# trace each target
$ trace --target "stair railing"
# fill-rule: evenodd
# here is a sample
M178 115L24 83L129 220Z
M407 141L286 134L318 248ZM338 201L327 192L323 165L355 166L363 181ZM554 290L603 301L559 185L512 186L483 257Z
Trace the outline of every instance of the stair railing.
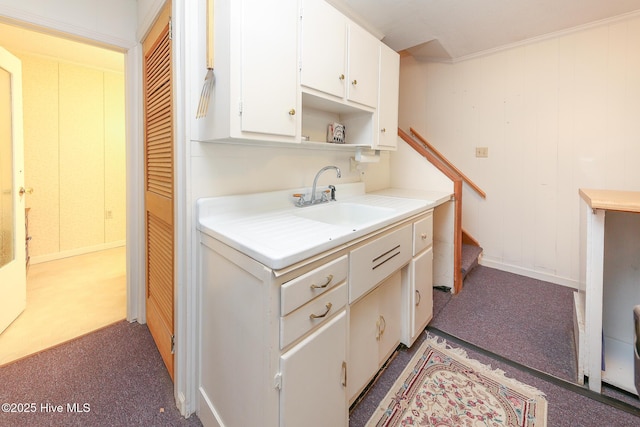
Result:
M462 172L454 165L430 143L415 130L412 128L410 128L410 134L417 139L429 150L443 163L456 174L479 195L484 199L486 199L486 193L476 184Z
M424 138L412 128L410 128L411 135L398 128L398 135L406 142L417 152L424 157L454 183L454 193L453 200L455 204L454 215L454 292L456 294L462 290L462 244L463 240L462 217L462 204L463 182L465 182L483 198L486 198L486 193L482 190L448 160Z

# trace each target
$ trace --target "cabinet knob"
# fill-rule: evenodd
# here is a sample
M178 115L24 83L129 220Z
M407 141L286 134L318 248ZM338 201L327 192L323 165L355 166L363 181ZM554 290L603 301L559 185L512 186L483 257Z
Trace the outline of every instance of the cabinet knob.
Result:
M426 240L427 239L427 235L426 233L422 233L421 236L422 240Z
M353 84L354 86L357 85L357 81L355 78L352 82L352 86Z
M345 75L344 74L340 74L338 77L341 81L345 79Z
M381 133L386 133L386 128L382 128L381 131Z
M290 116L294 116L296 113L295 109L291 108L293 109L290 109L288 113Z

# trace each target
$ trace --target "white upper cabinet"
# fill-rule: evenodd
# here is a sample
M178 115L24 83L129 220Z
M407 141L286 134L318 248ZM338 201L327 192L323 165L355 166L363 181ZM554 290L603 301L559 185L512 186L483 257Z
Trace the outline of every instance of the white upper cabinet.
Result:
M342 123L346 129L343 147L363 147L367 149L394 149L397 124L399 61L397 54L324 0L279 1L275 0L216 0L214 18L215 83L212 89L206 118L194 119L194 139L202 141L252 141L286 143L326 143L328 124ZM206 69L205 62L204 17L199 17L199 39L195 50L194 93L192 99L195 114Z
M381 43L369 33L357 25L350 23L348 27L348 64L347 99L351 101L376 108L378 99L379 63L379 47Z
M298 9L295 2L255 0L215 0L215 47L215 84L212 89L207 116L195 121L201 140L256 140L286 142L296 142L299 128L297 38Z
M302 85L340 98L344 97L346 73L346 42L347 27L346 18L337 10L323 0L302 0L301 55L301 70L300 77Z
M397 147L397 140L399 93L399 55L390 48L383 44L380 44L380 61L379 92L377 112L378 114L378 138L375 148L383 150L395 150Z
M355 102L374 109L377 105L378 89L378 47L380 43L376 38L356 24L352 22L324 0L302 0L301 55L301 83L304 87L337 97L341 100Z
M297 18L296 8L291 6L290 2L255 0L243 0L241 58L241 131L289 136L296 136L297 68L296 52L297 48Z

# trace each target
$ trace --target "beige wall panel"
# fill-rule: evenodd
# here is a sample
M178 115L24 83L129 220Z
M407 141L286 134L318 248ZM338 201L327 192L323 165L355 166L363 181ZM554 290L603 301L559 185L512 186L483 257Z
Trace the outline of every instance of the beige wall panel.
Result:
M463 224L484 246L483 264L576 287L578 276L578 188L604 188L624 190L638 190L640 170L637 166L640 134L637 119L640 109L640 17L632 18L452 64L420 63L404 58L401 65L402 81L399 111L408 112L412 122L402 122L415 128L487 192L487 200L478 200L465 186ZM488 146L489 158L475 158L474 151L476 146ZM402 86L423 92L404 96Z
M126 158L125 151L125 97L124 74L104 73L105 134L105 242L124 241L126 237L126 169L125 162Z
M62 251L104 244L104 129L103 72L61 62L59 83L60 91L60 231Z
M58 131L58 65L56 61L28 55L20 55L23 65L24 144L25 186L34 188L34 193L26 197L26 205L31 208L29 220L29 233L32 237L30 245L30 257L58 252L60 248L59 162L58 155L59 144Z

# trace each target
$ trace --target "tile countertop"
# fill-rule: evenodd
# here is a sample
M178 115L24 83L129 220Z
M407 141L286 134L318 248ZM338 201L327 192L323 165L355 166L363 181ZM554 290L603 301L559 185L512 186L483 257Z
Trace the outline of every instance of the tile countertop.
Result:
M592 209L598 209L619 211L636 213L640 213L640 192L632 191L606 190L584 189L579 189L579 193L582 199L585 200Z
M328 250L333 249L377 230L425 211L450 200L451 193L432 191L414 191L399 189L389 189L365 194L363 183L336 185L338 203L355 203L389 211L390 215L354 226L331 224L306 218L297 214L333 205L333 202L302 208L294 206L295 199L290 195L309 189L295 189L264 193L227 196L199 199L197 203L197 227L199 231L223 242L274 270L282 269Z

